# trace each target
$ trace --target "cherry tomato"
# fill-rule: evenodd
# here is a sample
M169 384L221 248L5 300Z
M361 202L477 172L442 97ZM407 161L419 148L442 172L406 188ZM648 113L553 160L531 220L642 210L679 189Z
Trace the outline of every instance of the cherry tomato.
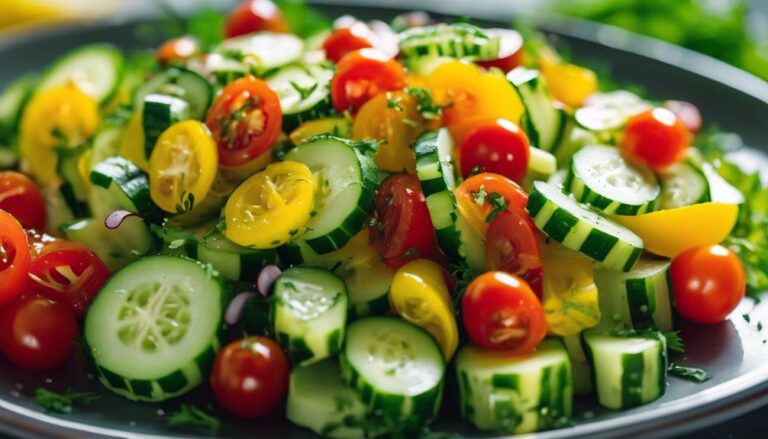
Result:
M283 402L287 394L289 379L289 364L286 355L275 342L265 337L252 336L230 343L219 352L215 360L210 380L214 393L219 404L234 415L244 418L254 418L267 415Z
M109 268L94 253L84 246L73 242L58 241L44 246L41 252L31 263L29 273L29 288L33 292L71 305L76 316L83 317L89 305L111 274Z
M547 325L544 311L539 300L526 283L516 276L498 271L491 271L480 276L470 283L462 300L462 314L464 326L471 341L482 348L504 350L516 353L528 353L534 350L547 333Z
M663 169L675 163L684 157L691 140L690 134L681 120L676 117L671 111L663 108L657 108L638 114L630 119L625 129L622 145L623 151L627 157L645 164L655 169Z
M530 156L528 136L514 123L504 119L496 119L479 123L469 130L461 142L459 150L459 158L461 173L464 178L468 177L474 169L479 168L485 171L499 174L521 183L526 173Z
M746 286L744 269L737 255L721 245L693 247L676 256L671 263L670 271L675 307L678 313L687 319L697 322L708 324L721 322L733 311L745 295Z
M502 271L516 275L525 280L537 296L541 299L543 284L542 285L543 269L536 227L526 212L508 210L499 214L489 224L486 236L486 269L490 271Z
M339 61L336 72L331 83L332 100L335 108L340 114L348 110L354 113L368 100L380 93L388 91L395 91L403 89L405 85L405 71L402 65L385 54L375 49L360 49L347 54Z
M11 171L0 172L0 209L4 210L12 215L21 223L24 228L44 229L46 225L46 213L45 202L40 190L30 178L23 174Z
M374 219L369 229L371 240L374 247L389 265L399 267L412 260L431 257L435 251L436 245L436 240L425 198L420 186L419 181L415 176L401 173L390 176L381 184L376 197L375 204Z
M348 53L360 49L374 47L372 32L368 26L361 22L356 22L350 26L336 29L327 37L323 43L323 47L327 58L337 63Z
M250 75L236 80L227 85L212 105L208 112L206 123L217 142L220 164L224 166L235 167L249 162L269 151L282 129L282 113L278 96L274 90L264 81Z
M486 236L489 216L495 209L503 203L507 203L507 210L524 213L527 202L527 194L517 183L499 174L485 172L470 177L461 183L455 190L456 197L459 211L463 217L479 235Z
M490 29L486 32L500 36L500 42L499 55L497 59L485 61L478 61L477 64L485 68L497 68L506 73L522 65L524 61L525 55L523 39L520 33L516 31L508 29Z
M0 210L0 304L6 303L15 298L26 288L27 276L31 259L25 232L20 223L7 212Z
M27 236L27 240L32 258L37 257L42 251L45 246L58 240L56 238L44 232L39 231L35 229L27 229L26 232Z
M671 100L664 102L664 107L671 111L683 123L690 133L696 133L700 131L703 123L701 114L698 108L694 104L684 101Z
M159 47L156 53L156 59L161 64L167 64L173 61L181 61L186 60L200 53L201 48L199 42L196 38L189 36L181 36L167 41Z
M54 369L64 365L71 356L79 331L76 319L70 307L64 303L37 296L22 296L4 306L0 314L0 348L5 356L12 362L23 369L40 371Z
M280 32L288 32L288 25L282 13L276 5L271 0L246 0L241 3L232 13L227 20L225 30L225 37L230 38L255 32L263 31Z

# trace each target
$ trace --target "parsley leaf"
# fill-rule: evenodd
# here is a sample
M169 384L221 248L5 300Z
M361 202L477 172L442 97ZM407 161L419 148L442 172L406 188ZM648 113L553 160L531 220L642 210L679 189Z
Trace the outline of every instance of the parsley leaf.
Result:
M702 369L689 367L680 366L674 363L670 363L668 369L669 374L684 379L698 383L702 383L711 379L713 377Z
M473 197L475 203L481 206L485 204L487 199L487 195L488 195L485 189L484 185L481 185L478 191L472 193Z
M422 116L425 120L435 120L441 118L444 109L450 107L452 104L441 105L436 103L432 95L428 89L420 87L407 87L405 91L416 99L417 104L416 109Z
M195 406L187 404L182 404L179 411L173 412L167 424L172 427L195 427L214 432L218 431L221 427L221 421Z
M290 81L291 87L299 93L301 100L305 100L316 90L320 83L316 82L308 86L303 87L294 81Z
M390 109L394 109L397 111L404 111L401 101L401 97L395 97L392 92L386 92L387 108Z
M469 177L471 177L478 174L486 172L485 168L480 166L474 166L469 175Z
M71 412L73 403L90 404L101 397L93 392L76 392L69 390L63 393L58 393L47 390L43 388L37 388L35 394L35 403L49 412L63 414L67 414Z
M486 218L486 222L488 223L492 222L495 217L508 209L508 202L500 193L496 192L491 192L488 198L489 202L492 207L491 211Z

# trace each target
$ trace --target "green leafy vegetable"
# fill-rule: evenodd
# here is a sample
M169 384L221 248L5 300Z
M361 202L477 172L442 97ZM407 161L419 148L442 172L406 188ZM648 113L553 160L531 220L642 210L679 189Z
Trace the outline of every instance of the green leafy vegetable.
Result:
M93 392L76 392L69 390L63 393L56 393L43 388L37 388L35 394L35 403L49 412L64 414L69 414L72 410L72 405L76 403L85 404L90 404L101 397Z
M173 412L167 424L172 427L189 427L198 428L212 432L218 431L221 427L221 421L195 406L187 404L182 404L179 411Z
M698 368L680 366L674 363L670 363L668 369L669 374L680 378L699 383L702 383L711 379L713 377L703 370Z
M500 193L496 192L489 193L488 201L492 207L491 211L486 218L486 222L489 223L493 221L493 219L501 213L507 210L509 206L507 201Z
M331 28L331 21L324 15L310 6L306 0L276 0L275 2L282 12L291 32L296 34L303 38L310 37Z
M420 87L407 87L405 91L416 99L417 105L416 109L422 116L425 120L436 120L442 117L443 110L450 107L451 103L442 105L435 103L433 97L428 89Z

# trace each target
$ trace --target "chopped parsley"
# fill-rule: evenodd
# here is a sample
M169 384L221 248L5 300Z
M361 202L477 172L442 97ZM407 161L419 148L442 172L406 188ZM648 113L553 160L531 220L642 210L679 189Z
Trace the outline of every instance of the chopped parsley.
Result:
M681 366L674 363L670 363L668 369L669 374L677 377L698 383L702 383L711 379L713 377L705 371L701 369L697 368L687 367Z
M316 90L320 83L316 82L304 88L294 81L290 81L291 87L299 93L301 100L305 100Z
M480 166L474 166L470 172L469 177L471 177L478 174L486 172L485 168Z
M488 201L492 208L491 212L487 215L486 220L487 224L491 222L501 213L507 210L509 206L507 201L500 193L496 192L491 192L488 197Z
M93 392L76 392L69 390L63 393L56 393L43 388L38 388L35 393L35 403L49 412L63 414L71 413L73 404L77 403L82 404L90 404L101 397Z
M402 104L402 99L400 96L396 96L391 92L386 92L387 108L390 109L394 109L397 111L404 111Z
M417 104L416 109L422 116L425 120L435 120L441 118L444 109L449 107L453 104L448 104L442 105L435 103L433 96L428 89L420 87L407 87L405 91L416 99Z
M203 429L212 432L218 431L221 427L221 421L195 406L187 404L182 404L179 410L172 413L168 423L169 426L174 427L191 427Z
M484 185L481 185L478 191L472 193L473 197L475 203L481 206L485 204L487 199L488 194L487 193L485 189Z

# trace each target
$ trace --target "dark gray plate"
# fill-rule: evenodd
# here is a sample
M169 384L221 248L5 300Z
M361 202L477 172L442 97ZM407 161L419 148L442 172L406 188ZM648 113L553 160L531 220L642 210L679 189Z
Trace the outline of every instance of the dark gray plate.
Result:
M542 433L537 437L548 438L571 436L607 437L612 436L664 436L692 430L735 416L768 401L768 351L765 334L757 330L754 323L768 317L768 306L755 307L746 300L727 323L713 326L699 326L680 321L679 326L687 348L684 356L672 360L685 365L701 367L714 375L714 379L699 385L670 377L666 395L652 404L623 412L611 412L598 408L589 398L577 400L575 425L571 428ZM768 150L766 126L768 110L768 83L716 61L676 47L614 29L576 21L549 20L539 27L570 48L576 59L598 60L609 67L617 79L642 84L652 96L690 100L698 105L707 121L741 134L748 143L759 149ZM34 437L142 436L204 436L205 432L178 430L167 427L167 414L183 402L194 402L203 408L213 402L210 392L205 386L182 400L156 405L132 403L104 391L89 373L89 366L82 356L78 356L66 369L44 374L23 372L0 359L0 431ZM59 29L0 40L0 86L23 73L43 68L56 56L83 43L108 41L127 49L144 48L159 41L159 33L146 32L154 27L145 23L137 30L137 23L107 23ZM381 7L425 8L448 14L462 15L508 23L512 12L498 0L445 0L440 3L414 0L378 0ZM61 391L71 387L78 390L100 392L102 398L93 406L76 406L71 414L63 416L45 414L33 401L34 390L41 386ZM292 427L278 416L271 420L245 422L227 419L221 435L231 437L263 437L310 438L311 434ZM489 437L460 421L454 406L447 404L433 430L444 432L454 432L466 437ZM345 0L328 0L325 9L331 15L350 13L366 18L392 18L399 10L342 6ZM766 162L751 160L751 166L764 167ZM740 316L751 311L751 325Z

